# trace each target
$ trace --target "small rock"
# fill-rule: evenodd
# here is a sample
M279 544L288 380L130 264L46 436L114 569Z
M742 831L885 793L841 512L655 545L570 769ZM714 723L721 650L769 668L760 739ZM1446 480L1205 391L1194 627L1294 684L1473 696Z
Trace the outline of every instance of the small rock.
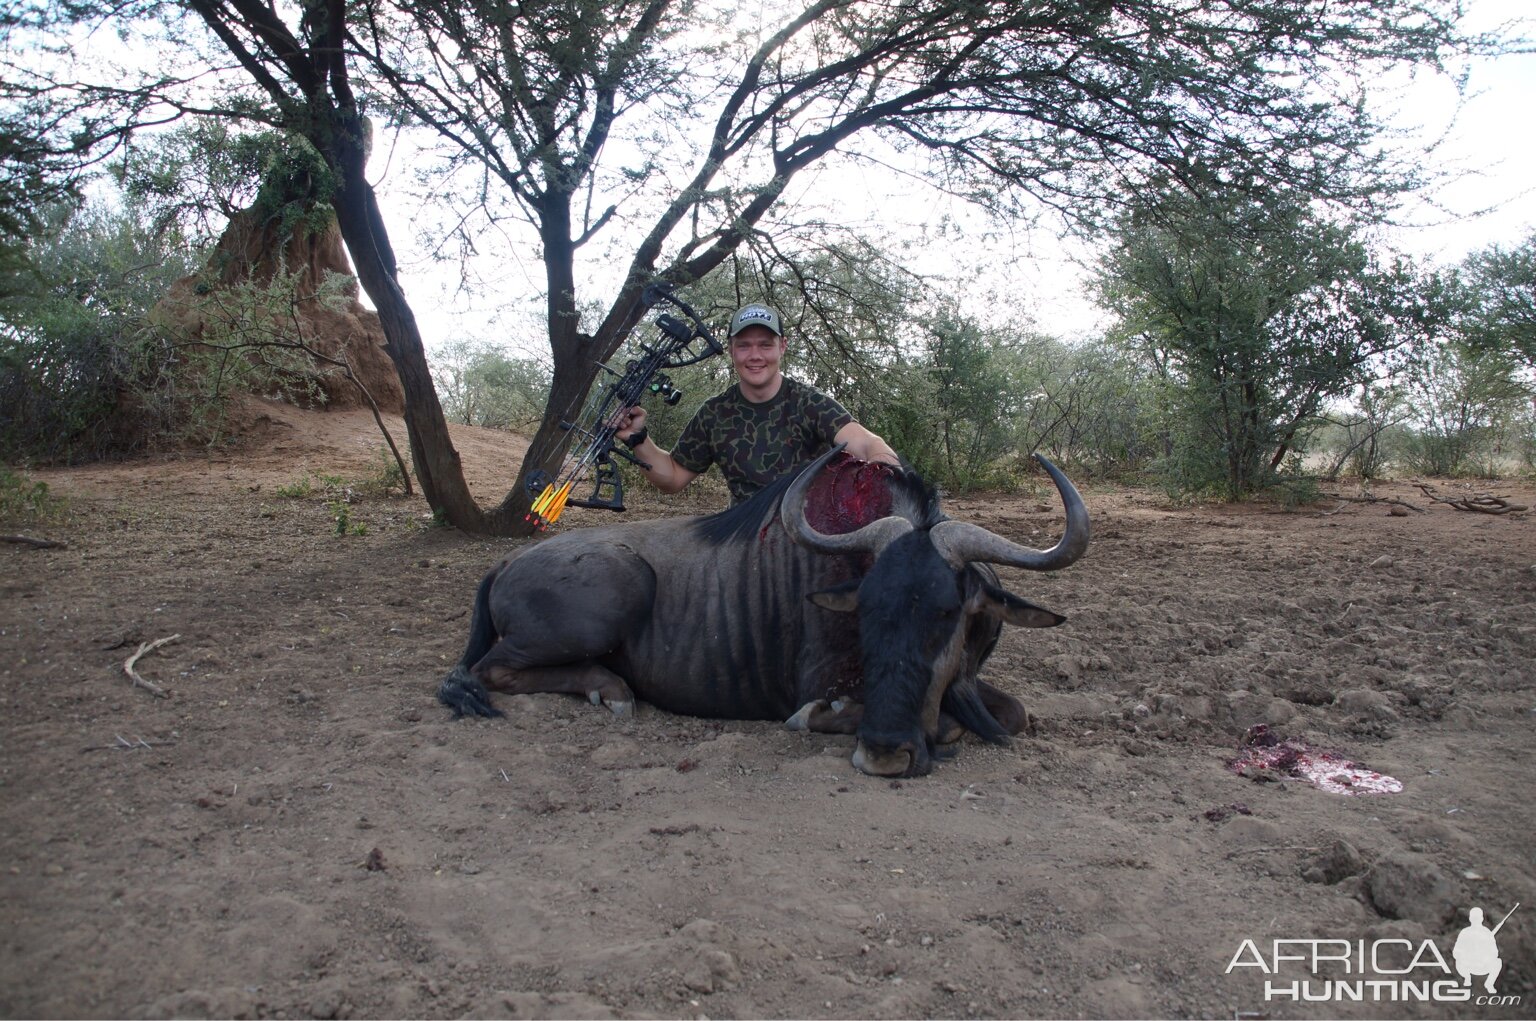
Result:
M1455 910L1452 885L1443 872L1428 859L1407 853L1399 853L1383 859L1372 868L1366 877L1370 903L1382 917L1414 921L1435 929L1451 917Z
M729 988L741 980L741 975L733 955L723 949L708 949L703 952L702 958L715 982L717 988Z
M1291 722L1295 716L1295 709L1291 702L1279 697L1270 699L1265 703L1262 713L1263 721L1272 727L1281 727Z
M1336 704L1342 710L1382 720L1396 720L1397 714L1393 709L1387 696L1382 692L1370 689L1352 689L1338 693Z
M1291 687L1283 692L1285 698L1292 703L1309 706L1323 706L1332 704L1336 699L1336 694L1324 686L1315 682L1305 681Z
M1244 803L1232 803L1227 805L1216 806L1203 813L1204 818L1213 823L1223 822L1235 815L1251 816L1253 811Z
M1233 817L1222 826L1218 832L1222 842L1233 848L1267 848L1285 844L1285 835L1280 828L1269 822L1247 815L1240 814Z
M1227 694L1227 703L1233 724L1239 728L1246 729L1256 723L1262 723L1272 729L1278 729L1291 722L1295 715L1294 706L1285 699L1242 690L1238 690Z
M1371 562L1369 566L1374 569L1383 569L1393 567L1393 561L1389 555L1382 555Z
M1344 840L1337 840L1302 871L1302 877L1308 882L1332 885L1364 871L1364 862L1357 849Z
M700 918L695 918L681 927L680 932L684 935L702 941L713 941L719 933L719 924L711 920Z

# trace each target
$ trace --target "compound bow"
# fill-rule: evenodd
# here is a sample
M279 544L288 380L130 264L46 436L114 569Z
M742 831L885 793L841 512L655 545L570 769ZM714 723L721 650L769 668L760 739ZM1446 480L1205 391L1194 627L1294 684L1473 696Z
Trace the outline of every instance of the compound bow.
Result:
M675 406L683 396L663 370L687 367L724 352L722 346L694 309L672 292L672 286L658 282L646 286L640 302L647 310L664 301L689 319L687 323L664 311L653 321L659 332L653 344L640 343L641 356L627 361L622 374L599 362L599 368L613 377L579 423L561 422L561 428L575 432L578 438L555 478L540 469L530 473L527 480L528 492L535 495L528 518L541 530L558 521L567 505L624 511L622 479L612 459L615 454L647 470L650 466L614 444L622 412L639 404L645 395L659 396L668 406ZM595 483L590 497L572 500L571 491L591 469Z

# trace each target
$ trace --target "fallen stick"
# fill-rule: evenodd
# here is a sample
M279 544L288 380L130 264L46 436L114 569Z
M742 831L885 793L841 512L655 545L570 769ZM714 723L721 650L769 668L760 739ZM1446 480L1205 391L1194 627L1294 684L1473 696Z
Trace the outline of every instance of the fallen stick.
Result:
M1324 848L1317 846L1292 845L1282 845L1284 846L1261 847L1233 850L1224 856L1228 859L1250 854L1261 854L1291 851L1316 852L1320 851Z
M110 744L84 746L80 751L111 750L134 750L140 748L149 748L149 749L174 746L177 742L171 741L148 741L138 736L132 743L118 736L118 741Z
M1526 505L1510 504L1506 498L1487 496L1480 496L1461 501L1454 504L1457 508L1491 514L1502 514L1510 512L1521 511L1528 509Z
M1483 494L1462 498L1447 498L1437 495L1431 486L1421 483L1415 485L1432 501L1449 505L1455 509L1497 515L1519 511L1524 511L1528 509L1527 505L1511 504L1507 498L1488 494Z
M26 545L38 548L64 548L68 546L66 542L15 534L0 535L0 541L17 544Z
M141 643L137 651L124 662L123 669L132 681L134 686L142 686L159 697L168 697L167 692L159 686L145 679L134 670L135 663L145 654L180 638L180 634L175 634L151 642Z
M1328 498L1339 500L1345 503L1384 503L1397 506L1401 506L1418 513L1426 513L1424 509L1397 498L1369 496L1361 497L1351 497L1338 494L1321 494ZM1332 515L1343 509L1342 506L1332 511L1324 511L1323 514Z

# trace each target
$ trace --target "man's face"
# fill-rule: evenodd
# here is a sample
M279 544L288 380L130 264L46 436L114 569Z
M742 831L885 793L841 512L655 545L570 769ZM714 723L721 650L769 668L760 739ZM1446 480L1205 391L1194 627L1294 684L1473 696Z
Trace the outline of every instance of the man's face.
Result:
M765 387L770 384L780 371L783 357L787 349L787 341L764 326L751 326L743 330L730 340L730 352L732 363L740 381L749 388Z

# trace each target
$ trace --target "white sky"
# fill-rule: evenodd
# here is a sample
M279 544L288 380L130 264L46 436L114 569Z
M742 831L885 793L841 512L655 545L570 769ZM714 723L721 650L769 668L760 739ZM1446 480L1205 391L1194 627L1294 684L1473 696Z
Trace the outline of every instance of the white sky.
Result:
M1536 53L1480 60L1471 65L1465 99L1459 110L1453 81L1433 74L1382 85L1382 112L1405 134L1405 152L1436 145L1424 165L1453 175L1425 201L1404 209L1400 219L1407 225L1390 231L1385 239L1397 249L1436 265L1450 264L1489 244L1515 244L1536 228ZM997 320L1031 319L1035 328L1066 338L1089 336L1101 328L1103 316L1087 298L1084 270L1073 260L1087 257L1045 229L989 225L965 204L922 189L888 169L831 165L812 169L796 181L792 195L807 205L832 203L843 219L894 238L921 272L938 274ZM372 168L402 265L402 280L413 302L429 350L462 336L542 349L542 338L513 336L519 331L535 335L544 272L530 249L488 235L476 261L432 262L419 247L409 220L418 202L410 197L404 157L379 152ZM1531 0L1468 0L1468 28L1479 31L1522 20L1517 35L1536 36ZM491 281L491 291L472 299L452 294L462 273ZM601 282L593 280L589 299L607 300Z

